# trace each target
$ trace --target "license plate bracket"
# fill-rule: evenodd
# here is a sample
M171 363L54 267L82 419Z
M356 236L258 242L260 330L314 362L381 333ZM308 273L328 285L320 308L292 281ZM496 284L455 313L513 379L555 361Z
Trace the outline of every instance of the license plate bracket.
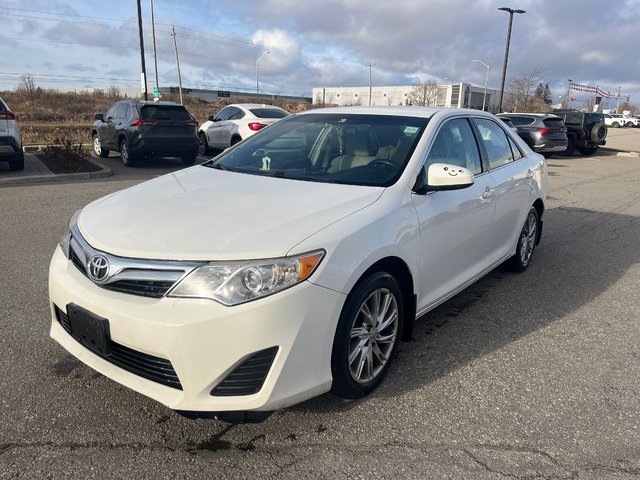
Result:
M109 323L106 318L100 317L85 309L75 304L68 304L66 308L70 324L71 334L76 340L89 349L102 356L109 356L111 353L111 345L110 338Z

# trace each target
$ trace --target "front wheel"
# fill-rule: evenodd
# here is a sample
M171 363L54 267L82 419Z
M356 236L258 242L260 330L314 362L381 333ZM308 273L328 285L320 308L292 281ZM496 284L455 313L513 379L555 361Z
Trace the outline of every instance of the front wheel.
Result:
M210 152L210 147L209 147L206 135L203 131L198 134L198 153L201 155L208 155Z
M102 147L100 139L97 133L93 135L93 146L94 154L99 157L103 158L107 158L109 155L109 150L107 149Z
M197 157L198 156L192 155L187 155L189 156L185 156L181 157L181 162L182 160L183 165L187 166L191 166L195 164Z
M531 262L536 244L538 239L539 219L539 214L535 207L531 207L528 213L519 237L515 255L509 260L511 269L516 272L522 272L527 269Z
M392 275L380 271L368 277L349 294L340 316L334 339L331 364L333 378L332 393L345 398L357 398L365 395L375 389L383 379L396 352L398 343L402 333L404 314L404 306L400 286Z
M568 141L567 148L561 153L564 155L569 156L573 155L574 152L576 147L575 144L575 140L574 142L573 137L568 137Z
M11 171L20 171L24 170L24 154L20 149L20 151L16 153L15 158L9 161L9 167Z

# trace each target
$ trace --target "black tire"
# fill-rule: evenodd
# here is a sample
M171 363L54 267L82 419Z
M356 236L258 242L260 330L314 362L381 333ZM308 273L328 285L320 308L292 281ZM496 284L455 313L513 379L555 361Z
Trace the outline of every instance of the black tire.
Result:
M181 157L182 163L186 166L190 166L194 165L197 159L197 156L195 155L188 155L190 156L185 156Z
M515 255L509 261L510 268L515 272L523 272L527 269L531 262L538 239L539 225L539 216L535 207L531 207L528 213L519 236Z
M619 128L620 126L621 125L617 122L613 122L611 126L614 128Z
M595 147L587 147L579 148L580 153L584 155L592 155L596 153L598 149L598 146L593 146Z
M542 155L547 159L551 158L553 155L553 153L551 152L543 152Z
M606 138L607 134L607 126L602 123L596 123L591 130L591 140L595 143L600 143Z
M200 132L198 135L198 153L201 155L207 155L210 153L210 149L206 136L204 132Z
M24 170L24 154L22 151L18 151L15 156L14 159L9 161L9 167L11 171L20 171Z
M385 272L379 272L373 274L357 285L349 295L342 310L334 338L331 363L333 379L331 392L343 398L359 398L374 390L382 381L397 351L398 344L401 338L405 312L400 286L393 276ZM377 317L375 325L366 321L367 316L362 312L378 308L382 306L387 308L382 312L378 311L373 317Z
M569 156L573 155L574 152L576 147L575 144L575 140L574 142L573 137L569 136L568 138L568 142L567 147L562 153L564 155Z
M634 124L631 122L627 122L625 125L625 127L629 128L634 127Z
M94 134L92 138L93 142L93 150L95 155L102 158L107 158L109 155L109 150L105 148L102 147L98 134L96 134L98 133Z
M134 155L130 152L129 148L128 143L124 137L120 142L120 150L122 163L127 167L135 167L136 163L136 159Z
M230 146L233 146L240 142L242 140L241 137L237 136L235 136L231 138Z

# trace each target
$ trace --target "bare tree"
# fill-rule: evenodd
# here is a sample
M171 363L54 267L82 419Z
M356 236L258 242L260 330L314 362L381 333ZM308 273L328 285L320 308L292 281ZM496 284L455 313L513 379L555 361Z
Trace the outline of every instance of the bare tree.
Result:
M438 93L438 85L436 81L432 80L428 80L422 83L414 85L412 91L410 92L406 103L409 105L435 106Z
M110 98L116 99L120 99L121 97L120 88L116 85L113 85L109 86L105 93L106 96Z
M25 94L28 100L34 100L38 98L43 90L36 86L34 77L30 74L25 74L27 75L22 75L19 83L15 91Z
M538 86L542 86L542 96L544 93L544 84L542 76L543 71L540 67L536 67L523 72L511 81L509 87L509 91L506 96L505 111L534 112L542 112L547 111L549 107L544 98L541 99L540 90L536 96L536 90Z

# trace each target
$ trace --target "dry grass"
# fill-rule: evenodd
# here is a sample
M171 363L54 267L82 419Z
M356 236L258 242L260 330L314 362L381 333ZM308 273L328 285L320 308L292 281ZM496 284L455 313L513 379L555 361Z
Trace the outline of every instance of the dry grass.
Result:
M29 94L23 91L5 91L0 94L16 115L19 122L24 144L29 145L53 144L56 139L63 139L76 143L87 143L91 141L89 134L90 128L94 121L95 113L104 112L116 101L121 99L115 91L109 96L104 91L90 92L86 91L74 92L60 92L56 90L37 89ZM185 106L201 125L208 117L229 103L240 103L244 101L233 98L209 102L196 97L184 96ZM277 105L292 113L308 109L312 106L304 103L296 104L268 101L268 103ZM178 94L164 95L162 100L178 102Z

